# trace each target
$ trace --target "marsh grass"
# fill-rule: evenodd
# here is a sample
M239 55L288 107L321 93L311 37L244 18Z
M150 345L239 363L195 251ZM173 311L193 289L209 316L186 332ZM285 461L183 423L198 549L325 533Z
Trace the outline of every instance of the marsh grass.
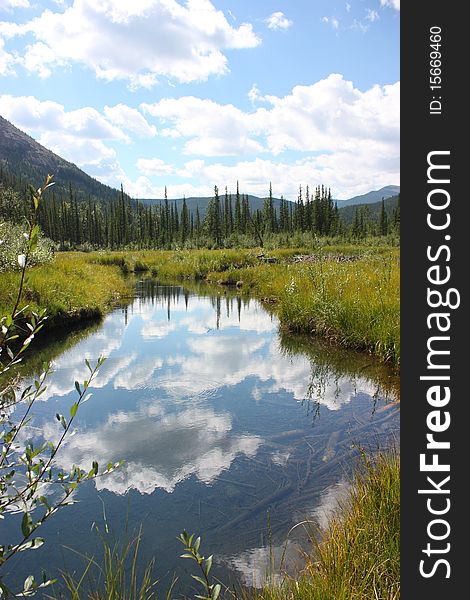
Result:
M100 316L117 298L131 294L130 284L121 275L131 273L147 273L162 280L206 280L215 284L238 285L241 294L248 293L275 305L282 327L293 332L313 333L349 348L366 351L398 368L400 363L399 306L399 250L390 246L344 245L339 246L319 245L314 251L303 248L276 249L265 253L273 262L265 262L259 249L245 249L61 253L57 255L53 263L30 269L26 289L26 299L32 308L46 307L52 323ZM12 305L17 273L0 273L0 309L7 310ZM309 255L312 260L296 262L297 255Z
M363 455L361 466L357 471L347 496L330 522L320 541L312 533L311 540L312 550L304 555L305 565L295 576L284 576L281 585L266 585L252 594L253 600L398 600L400 593L400 459L397 451L379 453L373 457Z
M48 327L65 323L100 317L119 298L132 294L132 289L123 278L119 267L115 265L105 266L91 263L85 254L75 253L62 253L57 255L52 263L35 267L28 270L24 291L24 300L31 310L39 311L40 308L46 308L49 320ZM10 271L0 274L0 311L5 315L12 308L20 274Z
M398 368L400 363L399 276L399 260L398 252L366 254L351 262L339 262L333 257L320 257L318 261L306 263L265 264L237 269L231 269L223 273L208 273L207 280L230 284L242 282L242 287L260 298L277 304L277 310L281 325L293 332L313 333L331 340L349 348L367 351Z
M139 551L142 534L142 527L136 535L129 536L126 530L123 540L117 541L110 538L108 532L103 534L97 529L102 542L103 554L100 559L78 553L72 549L68 549L83 558L84 566L83 571L78 575L74 572L66 571L62 572L63 590L55 590L55 595L48 598L68 598L72 600L151 600L156 598L156 588L158 581L153 578L155 562L152 558L146 565L141 574L138 573L142 567ZM166 597L170 599L171 587Z

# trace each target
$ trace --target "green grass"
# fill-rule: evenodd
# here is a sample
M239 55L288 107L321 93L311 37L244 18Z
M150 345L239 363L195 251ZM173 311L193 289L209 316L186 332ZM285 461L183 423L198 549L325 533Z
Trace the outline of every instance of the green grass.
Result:
M254 600L398 600L400 593L400 460L396 451L388 454L380 453L374 458L364 457L362 469L357 472L347 498L342 504L336 516L331 519L322 541L318 543L312 537L312 551L305 555L305 567L294 576L286 577L280 585L267 586L253 593Z
M53 263L32 268L27 271L27 278L24 288L23 301L20 306L27 304L31 310L38 311L46 307L49 321L48 327L101 316L119 298L131 294L132 290L123 278L119 267L92 264L85 256L78 253L65 253L56 255ZM0 273L0 314L4 315L13 309L19 284L20 273L10 272Z
M129 538L126 530L123 540L109 540L109 534L102 534L98 531L102 541L103 553L102 558L96 560L94 556L89 556L78 553L84 560L84 570L78 575L74 572L66 571L62 572L62 582L66 589L54 590L54 594L46 596L52 599L65 597L74 600L147 600L157 599L156 586L158 582L153 577L155 559L150 560L146 565L142 574L138 575L141 565L139 551L142 534L142 527L136 536ZM171 588L165 599L170 600Z
M350 348L367 351L398 368L400 363L399 276L399 258L397 250L387 253L369 253L349 262L338 262L332 255L311 263L265 264L237 269L229 269L223 273L215 272L206 274L209 281L238 285L260 298L276 304L281 324L290 331L314 333Z
M46 307L53 322L78 319L100 315L118 298L130 292L121 274L146 272L162 280L188 279L203 280L218 284L238 285L242 294L249 293L276 306L282 327L290 331L312 333L331 340L345 347L366 351L398 368L400 363L399 306L399 249L388 246L342 245L338 246L319 246L313 251L303 248L277 249L267 253L276 263L266 263L259 259L260 249L197 250L71 253L58 254L52 264L40 266L30 270L24 299L35 308ZM0 310L5 311L11 306L18 275L3 272L0 276ZM308 254L315 256L311 262L294 262L294 256Z

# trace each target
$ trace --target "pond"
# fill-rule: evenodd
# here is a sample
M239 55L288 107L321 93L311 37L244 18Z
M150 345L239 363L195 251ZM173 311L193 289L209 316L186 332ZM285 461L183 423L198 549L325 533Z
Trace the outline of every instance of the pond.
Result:
M283 568L293 568L306 538L305 527L295 525L306 520L310 532L323 525L347 485L352 465L357 464L358 448L374 449L388 445L399 438L399 404L395 403L396 381L390 372L365 355L346 351L311 338L280 333L277 316L259 302L224 289L190 285L164 285L149 279L138 282L134 299L129 305L114 310L99 324L62 347L55 341L54 371L45 394L37 404L28 437L56 439L60 433L55 413L67 414L77 395L73 383L86 377L85 357L92 363L101 355L107 357L93 386L93 397L80 407L74 432L58 455L58 465L69 470L75 463L88 470L95 459L101 465L125 459L124 465L114 472L78 487L77 503L58 512L40 530L47 543L35 552L23 552L11 567L13 580L21 582L32 572L38 577L44 567L49 576L65 569L80 574L85 568L84 554L100 556L102 543L96 527L107 540L122 539L127 529L129 537L142 525L143 532L139 554L142 566L155 556L159 595L165 594L175 574L179 577L173 593L191 593L193 565L179 557L184 548L175 538L184 529L202 536L201 550L205 555L214 554L214 574L226 583L237 580L249 586L264 581L274 562L272 577L278 577L280 560Z

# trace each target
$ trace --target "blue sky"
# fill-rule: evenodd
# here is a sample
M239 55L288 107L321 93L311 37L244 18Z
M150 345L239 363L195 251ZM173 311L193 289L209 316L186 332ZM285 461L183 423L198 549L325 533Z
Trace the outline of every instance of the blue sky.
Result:
M238 179L241 191L265 196L272 181L274 195L295 199L298 186L326 184L336 198L346 198L391 184L399 184L399 36L400 0L250 0L0 0L0 114L44 145L103 182L118 188L121 183L134 198L162 197L165 184L170 197L210 195L214 185L234 191Z

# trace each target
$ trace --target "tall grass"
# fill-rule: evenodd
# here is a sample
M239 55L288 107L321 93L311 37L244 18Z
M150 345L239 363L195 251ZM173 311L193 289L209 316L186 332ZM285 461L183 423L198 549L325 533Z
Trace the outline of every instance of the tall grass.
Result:
M330 522L321 542L312 537L312 551L305 555L305 567L295 576L285 577L280 585L267 585L262 589L254 592L254 600L398 600L400 593L400 463L398 452L380 453L374 458L363 456L363 467L356 474L348 496Z
M139 549L142 536L142 527L134 537L128 538L127 533L122 541L109 541L106 535L99 533L102 541L103 555L101 559L96 559L92 556L81 555L84 561L85 567L80 575L67 571L62 573L63 583L66 589L49 598L65 597L75 600L151 600L156 597L156 586L158 582L153 578L154 566L154 559L150 560L145 567L142 574L138 574L141 567L139 555ZM166 598L169 600L171 588Z
M305 248L276 249L268 252L272 264L259 257L261 249L102 252L58 254L53 264L31 268L25 296L33 308L41 306L46 307L53 320L60 321L100 315L117 298L131 292L120 274L147 272L162 280L187 279L210 281L214 283L239 285L242 294L247 292L275 304L282 326L291 331L313 333L332 340L346 347L367 351L398 368L400 361L399 309L399 250L388 246L346 245L336 246L322 245L313 252ZM0 310L7 310L11 304L17 275L11 272L0 274ZM310 260L295 263L294 256L310 253Z
M231 269L223 273L208 273L207 280L232 284L237 282L260 298L276 303L281 324L291 331L313 333L332 340L346 347L369 351L384 361L398 367L400 363L399 276L399 262L398 251L387 253L366 254L349 262L339 262L333 257L320 257L316 262L283 264L265 264L239 269Z
M131 294L132 290L123 278L120 269L116 266L108 267L94 264L78 253L57 254L52 263L28 269L24 292L24 300L32 310L38 311L46 307L50 324L54 325L101 316L108 307L119 298ZM20 275L14 271L0 273L0 314L7 314L12 309Z

